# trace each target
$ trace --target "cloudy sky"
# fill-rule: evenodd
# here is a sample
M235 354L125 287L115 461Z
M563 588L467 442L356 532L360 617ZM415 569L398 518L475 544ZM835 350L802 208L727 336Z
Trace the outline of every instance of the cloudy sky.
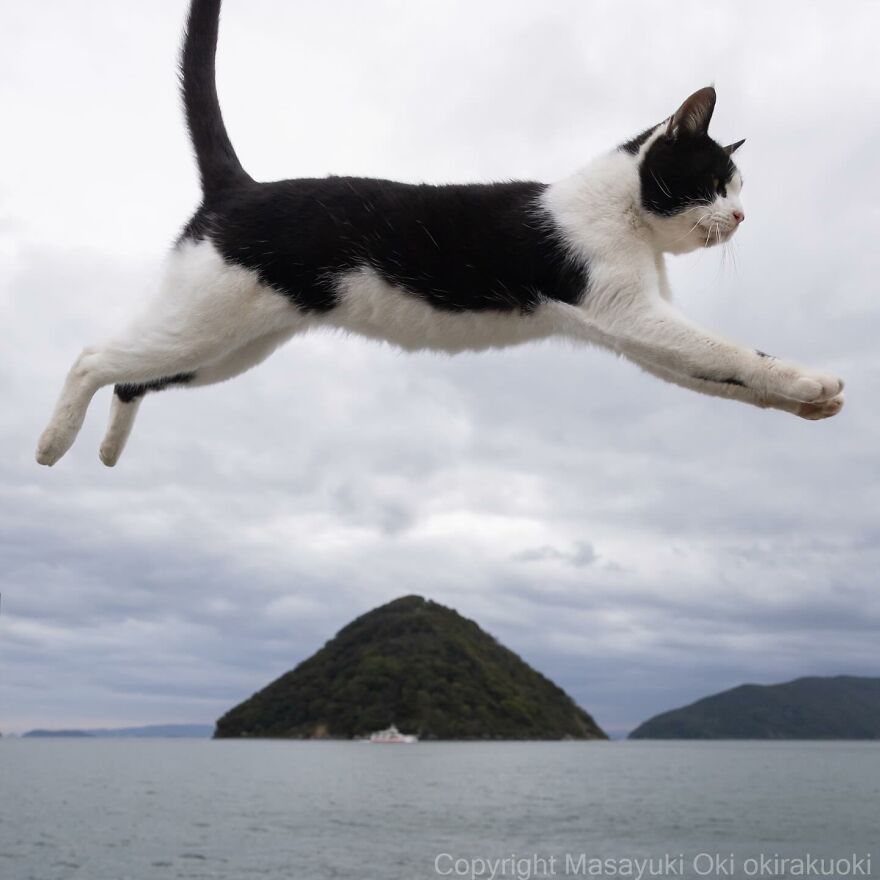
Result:
M609 731L625 731L654 713L745 681L774 682L805 674L878 674L880 615L878 261L880 85L874 42L880 11L873 3L677 4L501 0L427 2L226 0L218 82L228 126L244 164L257 179L345 173L434 182L563 177L592 157L669 114L692 90L714 81L719 97L712 131L721 142L749 139L740 153L747 221L736 239L736 263L715 250L673 260L676 299L689 315L753 346L838 372L847 379L848 407L834 420L815 424L670 387L607 354L550 343L475 356L406 355L374 343L327 335L297 339L255 371L226 385L150 397L119 467L106 470L96 457L110 392L98 394L77 446L52 470L36 466L32 450L77 350L109 333L151 290L168 246L200 197L176 95L176 57L184 1L41 0L0 10L0 90L4 127L0 173L0 584L0 729L212 720L306 656L356 615L402 594L418 593L459 609L561 684Z

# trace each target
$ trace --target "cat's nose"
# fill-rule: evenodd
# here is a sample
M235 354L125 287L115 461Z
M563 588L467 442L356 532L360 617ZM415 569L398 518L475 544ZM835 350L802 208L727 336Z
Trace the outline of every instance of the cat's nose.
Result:
M745 218L744 212L737 210L732 211L732 216L736 223L739 224L743 222Z

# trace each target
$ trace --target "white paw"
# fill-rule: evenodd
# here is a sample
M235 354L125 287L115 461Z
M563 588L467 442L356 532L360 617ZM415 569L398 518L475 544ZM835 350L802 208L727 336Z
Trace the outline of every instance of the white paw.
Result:
M794 387L795 399L804 401L813 402L828 400L837 396L843 390L843 381L835 377L827 374L816 373L803 376L796 381Z
M108 467L112 467L116 465L122 451L123 445L115 440L105 440L102 444L99 451L99 456L102 463Z
M838 396L842 392L844 385L843 380L830 374L820 372L804 370L798 367L788 367L778 371L777 376L781 381L779 391L782 395L801 402L812 403L830 400Z
M830 399L817 402L807 403L802 403L797 410L797 415L805 419L812 420L819 420L832 417L839 413L843 407L844 403L844 396L840 394Z
M50 466L55 464L72 446L80 430L85 412L84 407L77 411L69 407L55 414L38 441L36 459L39 464Z
M40 465L52 466L65 454L71 444L67 439L66 433L51 426L43 432L38 443L36 455L36 460Z

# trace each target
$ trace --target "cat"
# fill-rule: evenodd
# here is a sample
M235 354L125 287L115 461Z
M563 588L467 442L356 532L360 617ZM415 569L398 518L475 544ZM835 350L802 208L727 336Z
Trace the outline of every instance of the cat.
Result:
M664 256L726 243L743 222L742 177L732 157L743 141L722 146L707 134L717 96L712 86L694 92L668 117L558 183L516 182L437 186L348 177L257 183L243 170L223 124L215 84L215 59L221 0L192 0L181 57L183 103L200 173L203 201L173 247L158 294L129 328L104 344L86 348L71 367L52 418L38 442L37 462L54 465L74 442L91 398L100 387L115 384L109 425L99 455L108 467L117 463L145 394L172 386L198 386L224 381L255 366L291 337L313 328L335 328L391 343L406 350L477 351L556 336L609 348L660 378L700 392L820 420L837 414L843 405L842 380L728 341L690 322L672 306Z

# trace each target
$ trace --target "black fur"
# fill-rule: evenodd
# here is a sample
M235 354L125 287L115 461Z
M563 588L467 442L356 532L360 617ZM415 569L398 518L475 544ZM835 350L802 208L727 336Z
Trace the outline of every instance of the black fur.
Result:
M215 86L215 60L220 0L192 0L181 61L183 100L202 182L203 202L177 241L210 239L227 262L255 271L262 282L286 296L303 312L324 313L337 305L336 283L340 272L368 266L390 284L442 311L514 311L529 314L544 300L553 299L572 304L582 301L589 283L587 265L571 257L538 201L546 185L532 182L438 186L405 184L383 180L341 177L257 183L241 167L223 123ZM129 401L143 393L192 380L191 375L169 377L146 385L117 386L116 394Z
M263 282L289 297L303 312L325 312L337 305L336 276L341 271L368 265L390 284L420 297L436 309L451 311L492 310L531 312L546 297L576 304L583 296L588 282L586 268L570 259L537 202L544 185L524 182L487 185L411 185L382 180L337 177L256 183L244 172L234 152L221 117L213 76L220 0L192 0L182 59L184 104L205 192L203 204L184 230L182 240L209 238L227 261L255 271Z
M737 169L726 150L706 134L685 135L675 138L663 133L648 149L639 168L643 208L658 215L671 216L694 204L711 203L718 193L725 195L727 186Z
M693 93L665 123L663 131L646 151L639 165L642 205L646 210L661 216L672 216L695 204L710 204L718 195L726 196L726 188L737 169L730 157L745 141L740 141L724 148L707 135L716 101L715 89L710 86ZM657 128L653 126L622 145L619 149L635 156Z
M530 312L546 297L576 304L583 296L588 282L586 268L570 259L537 202L544 185L524 182L487 185L411 185L382 180L337 177L256 183L244 172L227 135L217 99L214 71L220 0L192 0L181 64L184 104L205 193L202 206L183 232L182 239L210 238L227 261L255 271L263 282L287 296L304 312L324 312L336 306L336 273L362 266L371 267L389 283L423 299L436 309L452 311L491 310Z
M588 282L586 267L569 258L537 201L545 185L529 182L477 185L413 185L375 179L334 177L242 185L228 191L195 216L186 233L194 238L209 237L227 261L254 270L263 282L288 296L304 312L324 312L335 306L337 272L367 265L391 285L419 297L437 309L457 312L491 310L532 312L544 298L577 304L583 296Z
M735 377L721 378L721 379L703 375L697 375L693 378L703 381L719 384L733 385L743 387L747 387L745 382Z
M189 384L195 377L196 373L181 373L176 375L145 383L132 384L134 383L118 384L114 387L114 392L122 402L129 403L151 391L163 390L172 385Z
M218 191L234 184L251 180L241 166L227 133L220 109L215 83L215 57L218 34L221 0L192 0L187 23L180 65L181 85L187 123L193 143L198 164L203 192L206 202Z
M636 155L641 147L648 139L654 131L657 126L652 126L647 129L635 137L621 145L619 149L632 155Z

